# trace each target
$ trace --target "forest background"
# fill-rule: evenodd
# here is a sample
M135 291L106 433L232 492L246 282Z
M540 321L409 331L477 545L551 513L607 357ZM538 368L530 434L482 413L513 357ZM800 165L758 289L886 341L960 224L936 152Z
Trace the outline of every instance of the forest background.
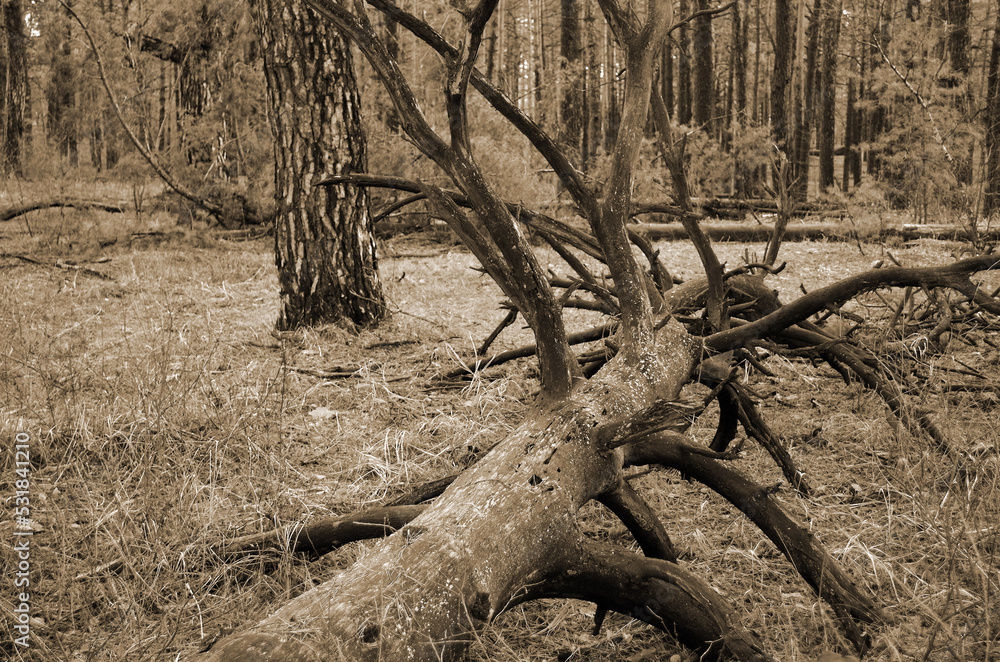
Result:
M683 0L675 6L676 16L701 15L677 28L662 55L657 84L685 140L691 192L695 197L779 198L781 185L773 175L785 161L791 200L852 201L909 211L917 221L973 220L988 216L997 203L998 54L995 3L970 0L802 0L741 0L721 6L702 0ZM90 25L124 120L178 182L227 208L227 224L261 220L270 206L273 164L259 42L244 3L175 1L167 3L77 2L73 5ZM3 171L34 179L65 175L140 183L151 175L149 166L126 136L100 81L93 52L78 25L58 3L4 0L1 60ZM485 74L575 155L593 180L603 181L620 119L623 57L595 3L582 0L504 0L486 32L481 65ZM475 139L484 167L510 198L540 209L557 204L559 192L555 176L537 176L545 166L523 138L504 129L480 100L471 110L485 116ZM390 104L362 58L356 58L372 172L440 182L441 174L399 136ZM435 56L390 22L381 25L414 89L437 90L441 64ZM670 182L649 141L636 193L638 199L668 199ZM427 2L411 7L433 23L446 9Z

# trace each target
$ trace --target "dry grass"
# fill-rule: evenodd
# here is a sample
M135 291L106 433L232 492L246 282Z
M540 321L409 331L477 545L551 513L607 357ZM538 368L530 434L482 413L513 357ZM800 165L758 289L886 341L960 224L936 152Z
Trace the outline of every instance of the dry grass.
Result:
M431 379L468 358L502 316L497 289L476 271L468 253L440 243L411 240L383 246L382 273L395 313L383 327L354 336L332 326L272 336L277 296L269 242L233 244L176 229L167 216L53 210L0 226L0 252L30 255L49 267L3 258L0 297L0 438L11 441L19 430L32 434L32 511L38 530L32 540L32 647L27 654L4 641L2 654L34 660L170 660L199 648L199 640L262 615L364 553L367 545L355 544L310 565L286 557L270 570L250 562L225 566L204 558L199 545L317 515L349 511L462 468L517 423L536 384L529 364L511 366L457 389L431 389ZM873 660L984 660L997 658L998 535L997 402L987 394L922 394L974 469L968 476L892 423L876 397L802 361L771 358L777 379L756 379L752 387L767 397L765 412L821 493L806 501L783 489L777 496L876 597L892 620L876 633ZM721 590L782 660L814 660L824 650L847 650L826 609L753 526L711 492L670 475L655 474L635 482L662 511L687 564ZM472 654L477 661L692 659L645 626L611 615L598 636L590 634L593 606L573 601L554 601L518 607L481 635ZM802 283L811 289L883 257L884 247L813 243L785 246L789 268L774 281L788 299ZM587 527L597 535L631 544L624 528L596 507L587 509ZM686 277L698 273L695 254L678 243L661 247L668 266ZM748 447L739 466L768 485L780 476L757 448ZM997 380L997 357L982 347L963 349L961 360ZM950 246L927 243L894 254L914 263L945 259ZM0 514L0 547L5 568L13 567L11 504ZM2 491L12 493L13 455L5 454L0 469ZM355 370L351 379L320 379L298 370ZM58 261L97 260L85 264L110 280L54 265ZM520 327L504 332L497 349L516 346L528 337ZM935 380L956 381L946 359L936 359ZM134 241L133 231L168 230L153 243ZM0 596L5 622L11 615L10 583ZM719 248L732 267L745 247ZM112 572L91 572L114 558L124 562ZM708 420L695 433L712 434Z

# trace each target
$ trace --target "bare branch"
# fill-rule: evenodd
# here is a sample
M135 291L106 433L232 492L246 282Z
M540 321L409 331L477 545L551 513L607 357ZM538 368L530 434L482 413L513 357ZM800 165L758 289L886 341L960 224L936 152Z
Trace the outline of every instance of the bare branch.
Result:
M968 276L979 271L1000 269L1000 254L968 258L945 266L912 268L892 267L869 270L814 291L753 322L725 331L716 333L706 338L706 345L714 350L723 351L740 347L750 340L770 336L804 320L831 304L839 304L854 297L863 292L891 286L911 286L946 287L968 294L970 282Z
M140 140L126 120L107 76L101 53L89 29L72 7L63 0L58 0L60 4L79 25L84 32L95 58L100 78L119 122L129 139L157 175L173 190L221 222L223 218L223 211L222 207L197 195L179 183L161 166L149 147Z
M589 219L595 236L601 244L607 257L607 262L617 288L622 315L622 351L638 360L652 339L652 307L644 282L644 277L632 252L625 228L631 209L634 170L637 163L648 113L654 55L658 54L666 35L672 11L672 4L663 0L652 0L646 24L634 39L623 35L628 70L620 125L611 163L611 173L599 215ZM615 0L599 0L605 15L615 16L622 13Z
M538 585L528 588L520 601L541 598L576 598L593 602L602 608L625 614L673 634L683 643L709 659L727 658L749 662L765 662L771 660L753 633L743 628L739 618L725 598L698 577L671 561L640 556L606 543L582 539L578 544L579 556L571 565L549 575Z
M545 274L510 210L491 187L461 142L449 147L433 130L420 110L412 90L372 27L361 0L355 0L356 17L334 0L304 0L321 16L332 22L356 43L381 79L396 107L401 125L422 151L447 173L468 198L506 264L505 272L518 275L497 281L500 286L521 311L536 337L542 386L541 400L562 398L570 392L579 370L566 341L566 333L560 310L545 278ZM451 107L449 112L453 125L456 120L464 124L464 118L455 116ZM491 275L503 273L494 266L484 264ZM446 203L445 216L458 221ZM444 203L445 195L437 199Z
M870 646L869 635L860 625L880 622L883 617L878 607L857 588L840 566L816 541L814 536L793 520L771 499L769 492L723 462L685 449L684 436L665 433L625 448L627 465L660 464L674 468L698 480L718 493L739 509L765 533L820 596L832 606L846 634L860 653Z
M480 71L474 70L471 76L471 83L490 104L527 138L549 164L578 206L584 218L591 218L600 212L596 195L585 182L581 174L551 137L518 107L509 97L492 85ZM452 58L457 56L458 50L447 42L443 37L426 23L400 8L390 0L369 0L369 4L381 11L408 30L441 55Z
M597 500L614 513L632 533L643 552L647 557L663 559L674 562L678 559L677 553L662 523L656 513L644 499L624 480L620 479L612 489L600 496Z

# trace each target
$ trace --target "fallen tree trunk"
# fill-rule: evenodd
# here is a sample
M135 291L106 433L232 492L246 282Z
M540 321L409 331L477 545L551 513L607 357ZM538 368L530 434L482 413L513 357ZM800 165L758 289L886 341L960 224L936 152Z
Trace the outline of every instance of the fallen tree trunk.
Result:
M900 227L888 227L861 233L849 223L843 221L838 223L831 222L815 223L792 223L787 226L783 235L783 241L803 241L833 238L841 239L850 238L860 235L874 239L896 237L904 240L927 239L970 241L974 239L982 241L1000 241L1000 229L982 229L975 233L961 225L904 225ZM722 223L707 222L700 225L702 231L714 241L743 242L763 242L769 239L774 229L774 224ZM675 241L688 239L687 231L679 224L667 223L640 223L628 226L651 240Z
M63 197L53 198L16 205L0 211L0 222L12 220L33 211L52 208L99 209L103 211L114 213L122 213L130 206L124 202L90 200L81 198Z
M581 506L616 485L623 460L621 452L604 450L593 432L602 423L626 419L645 408L654 397L675 399L693 366L700 346L674 322L660 331L657 355L661 358L651 371L640 370L620 355L553 411L538 411L471 469L462 474L429 509L387 539L346 574L305 593L257 625L217 643L207 660L425 660L456 659L471 641L470 631L531 596L530 588L546 578L571 576L586 559L586 543L574 516ZM687 597L663 605L655 620L665 629L690 618L689 606L696 603L714 624L708 636L704 632L707 622L695 629L706 639L686 642L697 649L716 639L742 649L759 650L749 634L736 628L736 615L704 600L713 590L684 573L686 580L675 585ZM744 659L767 659L763 654ZM640 612L643 604L629 604ZM620 603L607 606L623 610Z

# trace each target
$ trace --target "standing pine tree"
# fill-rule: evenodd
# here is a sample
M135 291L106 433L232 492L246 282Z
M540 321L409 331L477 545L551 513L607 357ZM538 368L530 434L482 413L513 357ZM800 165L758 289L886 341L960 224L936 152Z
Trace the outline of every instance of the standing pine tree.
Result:
M275 147L277 212L275 254L281 294L278 329L325 322L347 322L362 326L378 322L385 314L385 304L377 270L377 258L367 195L364 189L317 185L324 177L366 171L366 147L360 121L360 107L350 51L340 34L297 0L253 0L252 11L262 41Z

